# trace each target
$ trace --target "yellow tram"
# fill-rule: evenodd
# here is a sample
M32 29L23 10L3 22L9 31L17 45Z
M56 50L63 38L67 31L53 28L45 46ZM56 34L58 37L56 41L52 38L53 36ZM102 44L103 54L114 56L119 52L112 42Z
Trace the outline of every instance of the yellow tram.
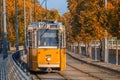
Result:
M65 32L65 28L61 23L47 20L40 20L42 21L30 23L29 27L28 25L27 36L27 43L28 59L27 57L28 61L27 61L28 63L28 68L32 71L47 71L56 70L60 71L65 70L66 66L66 43Z

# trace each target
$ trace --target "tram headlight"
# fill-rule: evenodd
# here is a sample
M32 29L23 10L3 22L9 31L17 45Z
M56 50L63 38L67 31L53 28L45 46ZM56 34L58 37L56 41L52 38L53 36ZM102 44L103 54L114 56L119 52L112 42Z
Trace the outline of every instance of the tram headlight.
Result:
M49 61L51 60L51 56L52 55L48 54L46 56L46 61L50 62Z
M50 61L52 59L49 57L48 56L47 61Z

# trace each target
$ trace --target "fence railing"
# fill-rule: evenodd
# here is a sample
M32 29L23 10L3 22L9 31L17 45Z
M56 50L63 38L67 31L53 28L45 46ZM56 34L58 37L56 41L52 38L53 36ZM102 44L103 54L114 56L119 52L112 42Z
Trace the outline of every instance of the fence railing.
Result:
M112 42L108 40L107 45L108 46L103 45L105 46L102 45L105 43L98 41L95 42L94 40L90 45L91 49L90 51L92 56L91 58L94 60L105 61L106 57L106 55L104 51L106 50L103 48L107 47L106 51L107 49L107 56L108 58L107 59L108 63L112 63L118 65L120 65L120 41L117 45L115 42L115 40ZM80 44L76 42L76 43L69 45L67 45L67 49L72 52L75 53L80 53L80 55L88 56L86 55L88 55L86 47L87 49L88 47L88 45L86 46L87 45L82 42ZM103 44L99 44L102 43L103 43Z
M18 51L12 55L12 56L14 60L14 64L15 62L16 66L19 66L19 70L21 74L19 75L22 80L24 78L26 80L30 80L29 74L28 70L27 65L22 59L22 56L26 54L24 50L19 50L21 51Z
M21 57L23 53L20 53L23 51L18 51L13 54L10 54L7 58L3 60L0 71L0 80L31 80L31 79L27 74L23 68L24 67L21 67L23 64L21 60L20 61L20 57Z

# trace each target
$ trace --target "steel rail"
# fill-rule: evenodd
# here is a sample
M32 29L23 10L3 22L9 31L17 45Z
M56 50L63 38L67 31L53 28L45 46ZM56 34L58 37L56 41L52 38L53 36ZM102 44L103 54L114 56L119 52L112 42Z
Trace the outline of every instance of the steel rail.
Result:
M89 75L89 76L100 80L105 80L101 78L93 75L84 71L77 68L71 65L69 65L68 63L66 64L76 70Z

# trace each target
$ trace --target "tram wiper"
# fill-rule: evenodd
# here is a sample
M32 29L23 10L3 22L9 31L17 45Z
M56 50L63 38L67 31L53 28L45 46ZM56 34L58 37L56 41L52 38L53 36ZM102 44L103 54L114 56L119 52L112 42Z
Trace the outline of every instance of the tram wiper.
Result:
M40 39L42 37L45 32L47 32L48 29L44 29L46 30L40 35Z
M42 26L44 27L45 26L43 33L40 35L40 39L42 37L45 32L47 32L48 28L47 30L47 23Z

